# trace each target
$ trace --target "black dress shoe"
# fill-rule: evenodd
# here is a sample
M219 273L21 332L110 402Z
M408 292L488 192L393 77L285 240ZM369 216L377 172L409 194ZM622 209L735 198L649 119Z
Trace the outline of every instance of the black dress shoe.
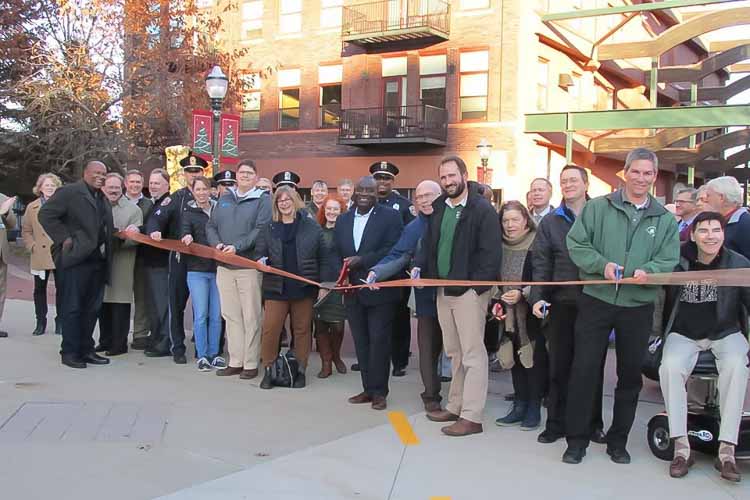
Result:
M47 332L46 331L46 321L41 321L37 320L35 328L32 333L33 336L37 336L42 335Z
M405 376L406 372L405 368L400 368L394 367L392 371L392 376L397 377L401 377Z
M81 357L81 359L85 362L89 364L100 365L105 365L110 363L110 360L104 357L100 356L94 352L91 352Z
M61 357L62 364L69 367L79 369L87 368L87 364L83 360L76 356L63 354Z
M104 352L108 350L109 350L109 348L108 346L104 346L101 344L100 344L95 347L95 353Z
M169 356L172 354L167 350L146 349L144 353L146 357L154 358L165 357Z
M569 464L580 464L583 458L586 454L586 448L575 448L569 446L566 450L562 458L562 462Z
M555 442L564 437L563 435L549 430L545 430L538 435L537 442L544 444L550 444Z
M606 451L609 456L614 463L621 464L631 464L631 458L627 451L624 447L620 448L608 447Z
M351 365L351 370L354 371L360 371L360 368L358 363L355 363Z
M8 336L8 332L0 330L0 338L7 338Z
M146 338L137 338L139 339L134 339L131 344L131 348L134 350L146 350L148 347L148 339Z
M600 444L606 444L607 440L607 436L605 432L600 428L596 428L592 433L590 437L590 440L595 443Z
M125 350L109 351L109 350L105 352L106 356L111 356L109 357L116 356L125 354L128 352L126 348Z
M173 360L175 364L186 364L187 362L185 354L176 354L173 356Z

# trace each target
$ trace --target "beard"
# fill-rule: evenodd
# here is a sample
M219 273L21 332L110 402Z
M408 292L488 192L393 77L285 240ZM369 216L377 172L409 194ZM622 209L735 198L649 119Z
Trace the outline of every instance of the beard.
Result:
M454 199L459 197L463 195L463 194L466 189L466 182L462 180L460 182L456 184L455 193L451 194L447 192L446 193L449 198Z

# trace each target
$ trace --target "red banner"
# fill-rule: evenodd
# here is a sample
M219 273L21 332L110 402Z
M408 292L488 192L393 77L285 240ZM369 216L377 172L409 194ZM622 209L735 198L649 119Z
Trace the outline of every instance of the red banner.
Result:
M196 155L211 163L212 157L213 133L213 116L211 111L201 110L193 110L193 125L192 130L193 138L192 151Z
M238 143L240 127L240 116L231 114L222 114L221 118L220 137L220 162L222 165L235 164L239 162L239 152Z

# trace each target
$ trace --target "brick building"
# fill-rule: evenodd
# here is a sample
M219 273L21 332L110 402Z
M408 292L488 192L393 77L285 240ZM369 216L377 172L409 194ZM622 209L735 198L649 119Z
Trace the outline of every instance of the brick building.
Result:
M540 16L550 11L608 6L608 0L388 0L356 2L338 0L240 0L239 10L221 13L227 30L219 35L225 44L249 49L242 68L247 83L242 110L241 156L255 159L264 177L286 168L300 173L303 189L319 178L333 186L343 177L354 178L366 174L369 164L383 159L397 164L401 171L395 186L405 194L423 178L435 178L438 159L448 152L458 153L468 162L471 177L491 184L505 198L523 198L532 177L556 177L564 162L564 136L524 134L524 114L540 111L572 111L648 107L646 72L651 61L611 61L598 66L590 61L594 46L605 41L645 40L680 22L677 12L659 11L639 14L635 19L613 16L572 20L565 23L543 23ZM573 160L593 170L593 195L607 192L619 182L616 173L622 168L622 155L591 155L586 148L586 137L575 137ZM697 39L680 45L662 57L663 65L688 64L702 59L707 52ZM493 147L486 172L481 168L477 145L484 137ZM675 104L679 89L661 85L659 105ZM224 7L209 0L198 2L205 14L220 13ZM656 194L665 195L676 176L663 174ZM707 78L722 82L720 73ZM675 171L668 163L662 168Z

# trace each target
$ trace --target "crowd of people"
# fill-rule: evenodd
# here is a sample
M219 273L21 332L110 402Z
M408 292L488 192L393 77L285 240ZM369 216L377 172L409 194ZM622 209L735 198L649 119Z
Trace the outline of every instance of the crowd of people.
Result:
M348 371L340 353L347 321L353 337L363 391L347 399L352 404L368 404L375 410L386 409L390 378L404 375L410 357L412 315L416 316L419 371L424 388L421 396L428 420L442 423L445 436L464 436L482 433L490 369L495 364L512 371L512 409L495 424L530 431L543 427L538 443L568 440L563 462L580 464L591 441L606 444L606 452L616 464L630 463L627 445L642 385L641 373L661 287L646 285L648 274L750 267L750 214L742 204L743 190L733 177L718 177L697 189L679 189L672 214L651 194L659 171L656 154L640 147L626 156L623 187L603 197L588 198L589 172L580 166L566 165L556 182L563 199L557 208L550 203L554 187L550 179L533 180L525 204L513 199L495 207L491 188L469 180L466 164L458 155L445 156L436 167L437 178L419 182L411 202L392 188L399 168L388 162L375 162L365 178L341 181L333 193L323 181L314 181L307 205L296 191L300 176L288 170L264 179L249 159L209 180L202 175L207 163L192 153L181 161L187 186L170 194L168 172L158 168L148 174L148 197L143 194L145 177L141 172L109 173L102 162L89 161L80 181L63 186L55 174L40 175L24 220L23 241L31 253L37 336L46 332L47 320L46 288L51 273L57 286L56 333L62 334L61 364L73 368L102 365L132 349L187 364L184 313L190 296L197 369L245 379L261 378L261 389L275 387L273 367L280 355L288 319L291 356L296 360L291 387L303 388L314 338L321 361L320 379ZM667 287L663 313L665 338L660 376L675 451L669 475L684 477L693 461L686 432L686 383L700 351L711 350L717 358L722 417L717 469L726 480L740 481L735 453L748 375L747 311L750 306L750 289L702 281ZM155 241L179 240L185 245L201 244L297 275L301 280L118 238L115 232L139 232ZM602 412L602 390L607 349L613 332L617 372L612 423L605 432ZM437 287L381 287L378 283L406 277L458 281ZM0 197L2 232L16 224L10 208L14 198ZM440 363L443 352L452 366L448 394L442 392ZM340 293L312 284L342 282L366 286ZM7 241L0 233L0 281L6 278ZM505 281L505 286L474 285L470 282ZM133 304L133 340L127 346ZM94 330L98 321L99 345L94 344ZM549 285L556 281L582 284Z

